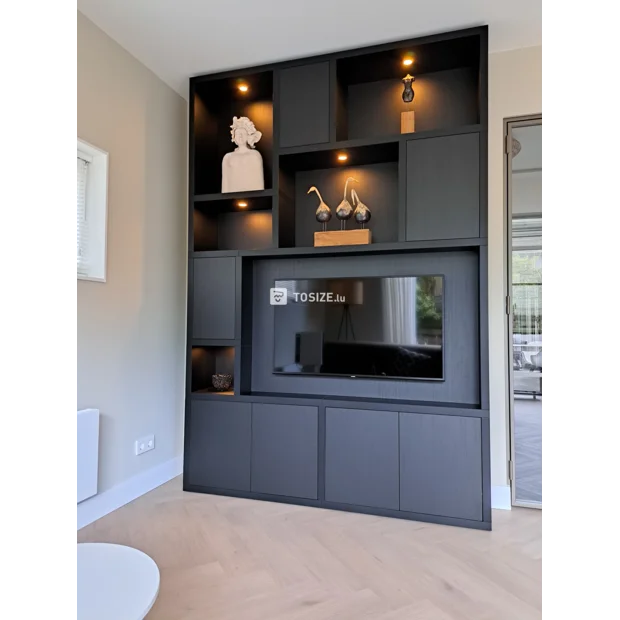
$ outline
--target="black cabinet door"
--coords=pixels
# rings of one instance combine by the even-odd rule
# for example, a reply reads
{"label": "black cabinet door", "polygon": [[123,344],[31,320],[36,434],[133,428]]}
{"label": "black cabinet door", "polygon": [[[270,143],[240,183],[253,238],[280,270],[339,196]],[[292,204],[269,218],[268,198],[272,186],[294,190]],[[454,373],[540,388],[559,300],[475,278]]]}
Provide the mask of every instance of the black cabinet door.
{"label": "black cabinet door", "polygon": [[400,413],[400,509],[405,511],[480,521],[482,517],[482,471],[481,422],[480,418],[441,415]]}
{"label": "black cabinet door", "polygon": [[222,257],[220,258],[202,258],[194,260],[193,279],[193,330],[192,335],[194,339],[235,339],[236,292],[235,257]]}
{"label": "black cabinet door", "polygon": [[407,152],[406,237],[407,241],[479,237],[479,133],[407,141]]}
{"label": "black cabinet door", "polygon": [[399,510],[398,420],[398,412],[333,408],[326,408],[325,482],[325,501],[373,507]]}
{"label": "black cabinet door", "polygon": [[318,407],[268,404],[252,404],[252,481],[251,488],[253,492],[312,499],[317,499],[318,459]]}
{"label": "black cabinet door", "polygon": [[280,147],[286,147],[298,146],[329,142],[329,62],[321,62],[280,70],[280,101],[279,105],[280,131]]}
{"label": "black cabinet door", "polygon": [[251,427],[251,405],[247,403],[210,402],[194,400],[191,405],[191,415],[189,451],[189,469],[186,473],[188,482],[193,485],[240,491],[250,491]]}

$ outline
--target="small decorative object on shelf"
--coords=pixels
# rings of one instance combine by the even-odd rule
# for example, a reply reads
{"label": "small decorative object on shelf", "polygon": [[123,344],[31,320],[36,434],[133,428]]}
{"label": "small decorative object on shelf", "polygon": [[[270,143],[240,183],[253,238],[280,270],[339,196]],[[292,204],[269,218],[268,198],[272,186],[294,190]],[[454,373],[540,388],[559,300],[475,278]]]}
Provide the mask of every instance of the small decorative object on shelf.
{"label": "small decorative object on shelf", "polygon": [[255,148],[256,143],[261,139],[262,133],[257,130],[253,122],[249,118],[234,116],[231,128],[231,141],[238,145],[234,151],[225,155],[222,162],[222,193],[260,190],[264,190],[264,180],[262,156]]}
{"label": "small decorative object on shelf", "polygon": [[351,193],[354,204],[357,203],[355,209],[354,214],[354,218],[357,223],[360,224],[361,228],[364,229],[366,223],[370,221],[371,217],[371,212],[367,205],[361,202],[357,193],[355,189],[352,189]]}
{"label": "small decorative object on shelf", "polygon": [[[367,229],[363,228],[363,226],[370,218],[370,211],[367,206],[362,203],[354,190],[352,190],[352,198],[358,202],[361,220],[355,219],[361,224],[363,229],[349,230],[345,230],[345,226],[346,220],[350,219],[353,215],[354,210],[347,198],[348,181],[358,182],[354,177],[348,177],[345,183],[344,194],[343,199],[336,209],[336,215],[341,222],[341,230],[335,231],[326,231],[324,227],[322,232],[315,232],[314,237],[314,247],[354,245],[362,245],[371,243],[371,231]],[[310,191],[314,189],[318,192],[314,187]]]}
{"label": "small decorative object on shelf", "polygon": [[316,211],[315,216],[317,220],[322,226],[322,231],[326,231],[327,222],[331,221],[332,215],[331,211],[328,205],[324,202],[320,193],[318,189],[314,186],[312,186],[307,193],[315,192],[319,198],[320,204]]}
{"label": "small decorative object on shelf", "polygon": [[357,180],[352,177],[349,177],[346,179],[343,196],[343,199],[336,209],[336,214],[337,218],[341,221],[341,230],[346,230],[346,221],[352,217],[353,213],[353,208],[347,198],[347,190],[349,181],[357,182]]}
{"label": "small decorative object on shelf", "polygon": [[228,374],[213,374],[212,377],[212,385],[214,390],[218,392],[224,392],[229,390],[232,384],[232,375]]}
{"label": "small decorative object on shelf", "polygon": [[415,94],[412,87],[412,84],[416,79],[408,73],[402,80],[404,87],[402,95],[403,102],[408,105],[408,110],[401,113],[401,133],[411,133],[415,132],[415,112],[410,108],[413,101]]}

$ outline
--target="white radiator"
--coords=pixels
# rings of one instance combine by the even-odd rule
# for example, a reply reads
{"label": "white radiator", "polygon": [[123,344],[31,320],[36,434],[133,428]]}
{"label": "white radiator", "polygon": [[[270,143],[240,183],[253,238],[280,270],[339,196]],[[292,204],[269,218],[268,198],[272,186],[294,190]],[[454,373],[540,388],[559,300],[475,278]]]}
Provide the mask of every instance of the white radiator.
{"label": "white radiator", "polygon": [[99,409],[85,409],[77,412],[77,504],[97,493],[98,465],[99,430]]}

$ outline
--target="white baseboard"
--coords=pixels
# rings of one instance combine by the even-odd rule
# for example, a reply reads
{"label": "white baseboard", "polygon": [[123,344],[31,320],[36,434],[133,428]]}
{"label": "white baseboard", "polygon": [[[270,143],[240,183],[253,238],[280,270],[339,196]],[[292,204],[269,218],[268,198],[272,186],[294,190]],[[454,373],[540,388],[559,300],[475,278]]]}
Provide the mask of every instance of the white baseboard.
{"label": "white baseboard", "polygon": [[181,474],[183,469],[183,457],[176,457],[162,464],[135,476],[124,482],[106,491],[100,493],[82,502],[77,505],[77,526],[78,530],[132,501]]}
{"label": "white baseboard", "polygon": [[[140,474],[112,488],[86,500],[77,505],[77,526],[78,530],[136,499],[181,474],[183,470],[183,457],[176,457],[158,466]],[[512,506],[510,485],[491,487],[491,503],[493,509],[499,509],[510,510]]]}
{"label": "white baseboard", "polygon": [[493,509],[498,509],[511,510],[512,505],[511,496],[511,489],[509,485],[493,486],[491,489],[491,505]]}

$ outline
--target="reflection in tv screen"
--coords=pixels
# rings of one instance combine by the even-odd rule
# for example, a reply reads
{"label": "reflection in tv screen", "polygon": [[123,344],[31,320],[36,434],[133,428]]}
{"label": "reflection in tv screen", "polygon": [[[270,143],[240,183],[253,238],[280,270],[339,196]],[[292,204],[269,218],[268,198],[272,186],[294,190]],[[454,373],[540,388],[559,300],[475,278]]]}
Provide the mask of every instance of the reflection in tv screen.
{"label": "reflection in tv screen", "polygon": [[278,280],[270,293],[275,316],[273,373],[408,379],[443,380],[443,276],[412,276],[408,277],[388,277]]}

